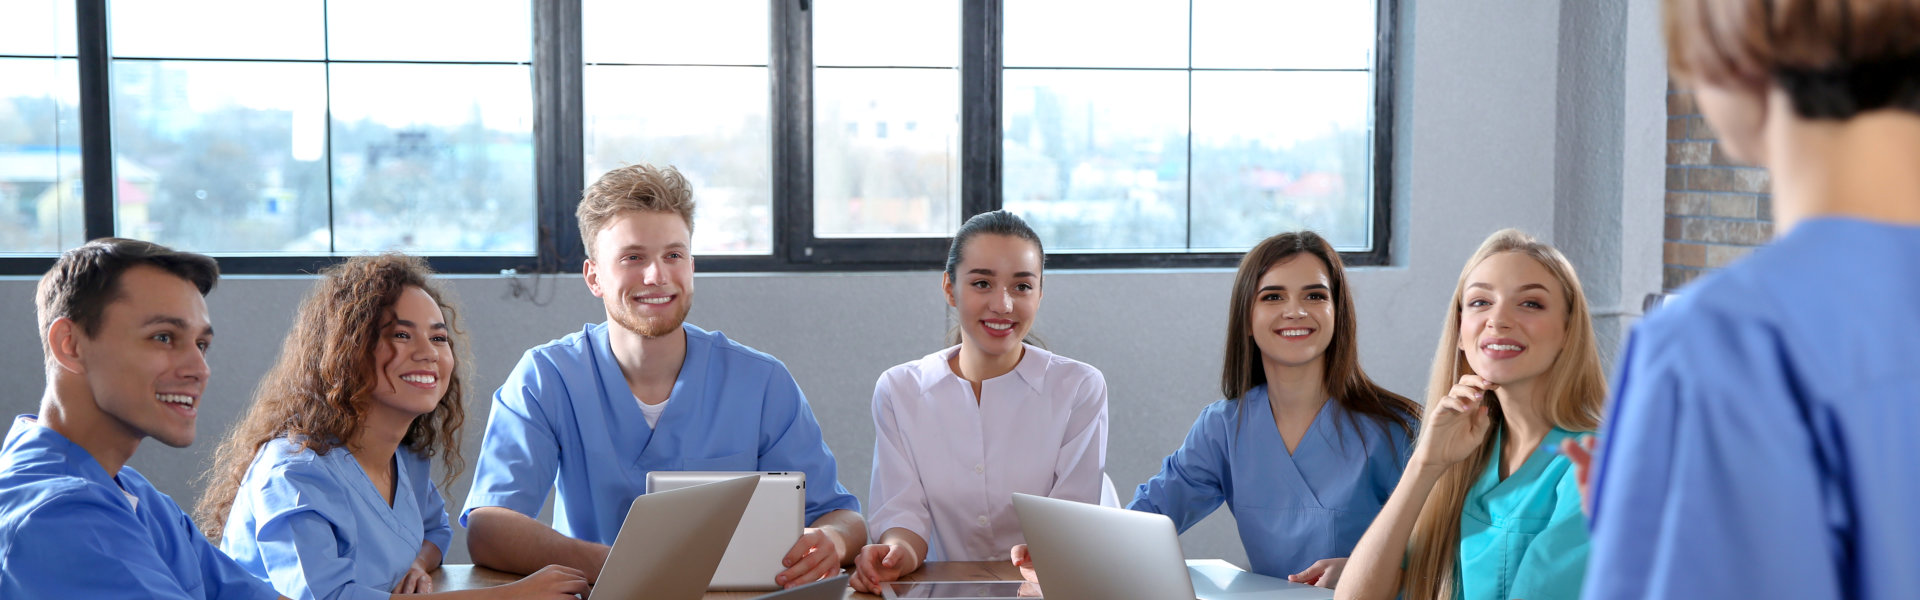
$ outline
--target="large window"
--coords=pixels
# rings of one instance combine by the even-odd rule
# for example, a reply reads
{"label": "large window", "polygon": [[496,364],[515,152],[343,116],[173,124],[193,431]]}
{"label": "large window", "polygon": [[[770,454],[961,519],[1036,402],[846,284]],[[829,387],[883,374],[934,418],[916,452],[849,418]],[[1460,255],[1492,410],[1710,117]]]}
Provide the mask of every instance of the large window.
{"label": "large window", "polygon": [[[967,215],[1003,207],[1023,215],[1041,231],[1055,265],[1098,267],[1229,265],[1251,244],[1275,232],[1309,227],[1325,234],[1357,265],[1385,262],[1382,70],[1387,12],[1374,1],[1250,0],[708,0],[276,0],[26,0],[0,27],[0,80],[16,82],[0,98],[0,254],[47,256],[89,237],[120,234],[219,255],[229,272],[290,272],[363,252],[395,249],[426,255],[443,271],[574,270],[584,255],[570,221],[582,187],[610,169],[637,162],[676,166],[689,178],[699,202],[694,247],[704,270],[923,268],[942,259],[946,238]],[[30,273],[45,268],[42,260],[0,259],[0,272]]]}
{"label": "large window", "polygon": [[0,101],[0,241],[0,256],[52,253],[79,244],[84,238],[81,202],[82,163],[79,138],[79,98],[73,2],[58,0],[26,0],[9,4],[8,14],[0,22]]}

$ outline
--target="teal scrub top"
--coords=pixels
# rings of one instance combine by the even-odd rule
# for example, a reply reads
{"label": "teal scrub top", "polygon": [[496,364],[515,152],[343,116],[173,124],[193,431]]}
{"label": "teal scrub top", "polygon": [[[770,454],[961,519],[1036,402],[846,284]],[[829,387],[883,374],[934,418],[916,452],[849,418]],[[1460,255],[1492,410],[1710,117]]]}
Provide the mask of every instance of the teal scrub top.
{"label": "teal scrub top", "polygon": [[1462,513],[1455,597],[1464,600],[1532,600],[1579,599],[1589,552],[1588,530],[1573,466],[1569,459],[1546,449],[1557,448],[1562,440],[1577,434],[1557,427],[1546,435],[1538,450],[1504,481],[1499,478],[1497,462],[1505,433],[1496,435],[1492,457],[1469,492]]}

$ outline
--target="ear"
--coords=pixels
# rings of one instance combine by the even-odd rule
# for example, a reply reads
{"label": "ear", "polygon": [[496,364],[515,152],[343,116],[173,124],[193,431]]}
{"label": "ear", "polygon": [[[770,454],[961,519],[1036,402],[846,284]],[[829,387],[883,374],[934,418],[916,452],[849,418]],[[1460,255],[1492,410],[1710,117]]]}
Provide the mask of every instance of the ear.
{"label": "ear", "polygon": [[50,324],[45,350],[62,369],[77,374],[84,374],[86,370],[80,347],[80,338],[83,334],[71,318],[61,317]]}
{"label": "ear", "polygon": [[597,271],[596,266],[592,258],[584,259],[582,269],[583,277],[591,292],[596,297],[602,297],[602,291],[597,282]]}
{"label": "ear", "polygon": [[942,273],[942,287],[944,295],[949,306],[957,308],[957,302],[953,288],[954,283],[950,274]]}

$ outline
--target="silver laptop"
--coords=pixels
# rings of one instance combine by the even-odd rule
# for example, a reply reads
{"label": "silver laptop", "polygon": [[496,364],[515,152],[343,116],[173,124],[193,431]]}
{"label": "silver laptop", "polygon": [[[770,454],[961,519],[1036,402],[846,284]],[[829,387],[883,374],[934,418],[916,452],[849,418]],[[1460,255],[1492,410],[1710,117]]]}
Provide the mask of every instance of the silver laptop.
{"label": "silver laptop", "polygon": [[1032,555],[1042,594],[1049,600],[1101,599],[1106,600],[1197,598],[1201,600],[1323,600],[1331,598],[1333,591],[1244,571],[1222,560],[1184,560],[1173,521],[1162,515],[1015,493],[1013,503]]}
{"label": "silver laptop", "polygon": [[1017,493],[1011,498],[1040,581],[1042,595],[1048,600],[1153,600],[1188,599],[1196,598],[1173,522],[1166,516]]}
{"label": "silver laptop", "polygon": [[783,560],[801,534],[804,525],[806,485],[804,472],[735,472],[653,471],[648,474],[646,488],[648,494],[700,485],[751,475],[759,475],[759,483],[708,586],[708,590],[778,590],[775,578],[784,569]]}
{"label": "silver laptop", "polygon": [[750,475],[720,482],[656,494],[648,493],[634,500],[588,598],[592,600],[699,600],[705,595],[707,583],[719,565],[731,532],[736,528],[758,484],[757,477]]}
{"label": "silver laptop", "polygon": [[844,600],[850,590],[849,585],[850,576],[845,574],[782,591],[756,597],[754,600]]}

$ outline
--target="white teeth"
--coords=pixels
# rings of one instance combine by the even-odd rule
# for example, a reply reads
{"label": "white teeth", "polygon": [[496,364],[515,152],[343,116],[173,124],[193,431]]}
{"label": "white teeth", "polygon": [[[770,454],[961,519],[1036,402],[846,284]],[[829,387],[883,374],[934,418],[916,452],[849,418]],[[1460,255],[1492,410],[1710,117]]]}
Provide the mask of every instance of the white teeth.
{"label": "white teeth", "polygon": [[193,404],[193,397],[181,394],[157,394],[156,397],[161,401],[170,403],[179,404],[191,407]]}
{"label": "white teeth", "polygon": [[665,297],[659,297],[641,298],[637,299],[639,303],[653,305],[664,304],[672,300],[672,296],[667,296]]}
{"label": "white teeth", "polygon": [[401,380],[416,383],[432,384],[437,381],[437,377],[430,375],[418,375],[411,374],[401,376]]}
{"label": "white teeth", "polygon": [[987,322],[983,323],[986,328],[998,331],[1002,331],[1009,330],[1014,327],[1012,323],[1002,323]]}
{"label": "white teeth", "polygon": [[1522,350],[1522,347],[1517,345],[1494,344],[1490,344],[1485,347],[1490,350],[1501,351],[1510,351],[1517,352]]}
{"label": "white teeth", "polygon": [[1284,337],[1297,337],[1309,335],[1310,330],[1306,329],[1284,329],[1279,332]]}

